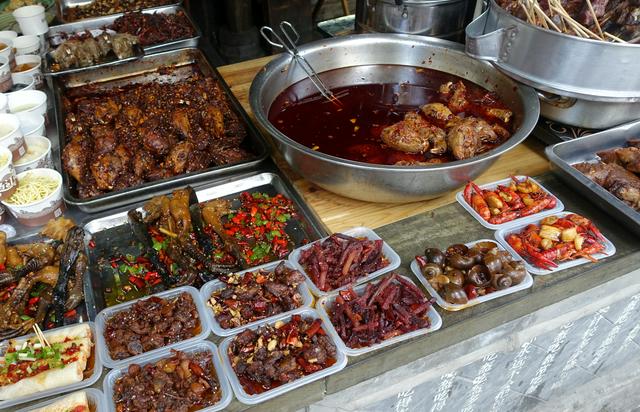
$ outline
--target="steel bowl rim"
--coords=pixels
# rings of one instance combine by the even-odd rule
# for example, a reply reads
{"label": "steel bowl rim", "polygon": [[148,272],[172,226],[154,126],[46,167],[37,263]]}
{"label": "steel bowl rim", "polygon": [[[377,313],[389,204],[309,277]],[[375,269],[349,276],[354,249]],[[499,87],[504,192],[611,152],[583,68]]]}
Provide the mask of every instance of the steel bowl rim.
{"label": "steel bowl rim", "polygon": [[[371,171],[388,171],[392,170],[401,173],[414,173],[424,171],[445,170],[454,169],[482,162],[499,156],[512,149],[526,139],[533,130],[539,117],[540,105],[538,97],[534,89],[529,86],[516,82],[494,67],[491,63],[474,59],[466,55],[461,44],[446,40],[416,35],[404,34],[375,33],[373,34],[356,34],[328,39],[323,39],[311,42],[299,47],[299,53],[303,55],[330,47],[332,42],[347,43],[363,39],[374,40],[378,42],[389,42],[393,40],[399,40],[408,41],[441,47],[449,52],[457,54],[462,58],[473,60],[477,63],[483,65],[513,84],[521,98],[524,109],[523,122],[510,138],[502,144],[478,156],[463,160],[457,160],[442,164],[406,166],[371,164],[342,158],[313,150],[295,141],[278,130],[268,119],[268,114],[261,110],[258,90],[265,85],[263,79],[280,65],[288,65],[292,57],[284,52],[263,67],[253,79],[249,92],[249,100],[252,111],[261,126],[265,128],[280,144],[284,144],[303,152],[308,155],[333,164]],[[538,115],[528,116],[525,113],[532,110]]]}

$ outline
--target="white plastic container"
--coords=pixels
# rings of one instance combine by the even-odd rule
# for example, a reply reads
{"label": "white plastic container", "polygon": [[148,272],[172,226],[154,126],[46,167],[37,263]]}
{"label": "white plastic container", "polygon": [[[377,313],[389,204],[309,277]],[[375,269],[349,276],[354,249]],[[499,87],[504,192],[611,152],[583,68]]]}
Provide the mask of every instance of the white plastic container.
{"label": "white plastic container", "polygon": [[[222,392],[220,401],[215,405],[199,410],[202,412],[212,412],[222,410],[228,406],[232,399],[232,392],[220,362],[218,351],[216,345],[209,341],[200,341],[179,348],[173,348],[189,354],[208,352],[212,353],[213,362],[217,380],[218,381]],[[128,366],[123,366],[119,368],[111,370],[104,379],[103,384],[103,390],[105,398],[106,411],[111,412],[115,412],[115,404],[113,400],[114,389],[117,379],[128,372]],[[142,366],[166,358],[171,357],[170,349],[164,348],[161,352],[151,356],[148,355],[140,358],[136,363]]]}
{"label": "white plastic container", "polygon": [[[330,319],[329,311],[335,300],[337,293],[320,298],[316,303],[316,307],[325,324],[327,324],[332,334],[336,336],[340,350],[349,356],[358,356],[367,353],[422,335],[433,332],[441,328],[442,324],[442,319],[433,306],[431,304],[427,314],[431,323],[429,328],[423,328],[391,338],[364,348],[349,348],[346,344],[340,337]],[[362,293],[368,284],[361,284],[353,289],[358,294]],[[404,279],[416,285],[411,279],[403,276]],[[379,281],[373,282],[378,283]]]}
{"label": "white plastic container", "polygon": [[[34,135],[25,136],[25,139],[28,149],[24,156],[15,162],[14,166],[16,173],[21,173],[25,171],[40,168],[47,168],[52,169],[54,168],[51,154],[51,142],[47,137]],[[33,158],[29,160],[32,151],[34,151]]]}
{"label": "white plastic container", "polygon": [[[41,57],[37,55],[26,54],[15,57],[16,67],[11,71],[12,83],[15,84],[29,84],[35,79],[35,87],[39,88],[42,85],[43,81],[41,69]],[[35,66],[27,70],[20,71],[16,71],[16,68],[23,64],[35,64]]]}
{"label": "white plastic container", "polygon": [[13,39],[17,37],[18,37],[18,33],[12,30],[4,30],[0,31],[0,39]]}
{"label": "white plastic container", "polygon": [[[300,254],[303,250],[310,248],[313,244],[324,241],[327,237],[321,239],[298,248],[291,252],[289,256],[289,260],[295,268],[301,271],[307,279],[307,283],[313,294],[318,297],[324,296],[344,289],[351,285],[345,285],[339,288],[326,291],[321,291],[315,284],[299,262]],[[397,269],[401,265],[401,260],[398,254],[385,242],[383,242],[382,253],[390,263],[387,266],[360,278],[355,283],[356,285],[366,282],[383,274]],[[366,238],[370,240],[377,240],[382,239],[372,230],[365,227],[356,227],[340,233],[357,238]]]}
{"label": "white plastic container", "polygon": [[[77,392],[85,392],[89,403],[90,410],[94,412],[107,412],[106,409],[105,400],[102,391],[92,388],[88,388]],[[48,400],[28,407],[22,408],[16,412],[28,412],[45,407],[59,400],[65,396],[71,395],[71,393],[67,394],[52,398]]]}
{"label": "white plastic container", "polygon": [[37,90],[23,90],[8,94],[8,104],[9,112],[14,114],[21,120],[31,114],[38,114],[44,116],[46,121],[47,100],[47,96],[45,92]]}
{"label": "white plastic container", "polygon": [[[206,313],[207,309],[201,299],[197,289],[190,286],[183,286],[120,304],[103,309],[97,316],[95,322],[96,326],[98,346],[101,353],[101,358],[105,366],[112,369],[119,368],[125,365],[136,363],[141,359],[157,354],[172,348],[178,348],[183,346],[187,346],[195,342],[206,339],[209,335],[210,331],[210,326],[208,322]],[[104,335],[107,320],[118,313],[131,308],[136,302],[148,299],[152,297],[158,297],[164,299],[170,299],[175,298],[183,293],[187,293],[191,296],[199,314],[200,320],[200,333],[188,339],[121,360],[114,360],[111,356],[105,340]]]}
{"label": "white plastic container", "polygon": [[[517,259],[524,260],[528,272],[537,275],[546,275],[566,269],[588,263],[592,263],[588,259],[580,258],[563,262],[556,262],[558,266],[550,270],[546,270],[533,265],[527,261],[525,257],[521,256],[510,246],[506,240],[507,236],[512,233],[519,233],[529,224],[534,223],[538,225],[541,219],[539,220],[516,226],[509,227],[498,231],[495,233],[495,237],[498,242]],[[612,242],[605,237],[604,243],[605,247],[604,253],[599,253],[591,256],[598,260],[613,256],[616,252],[616,249]],[[556,214],[559,217],[564,217],[574,212],[567,211]]]}
{"label": "white plastic container", "polygon": [[[228,349],[235,336],[227,337],[220,345],[220,355],[222,358],[222,364],[225,375],[229,378],[232,387],[237,399],[241,402],[248,405],[254,405],[273,398],[295,389],[333,374],[343,369],[347,363],[347,356],[341,351],[339,343],[339,338],[331,327],[323,320],[323,328],[336,347],[336,362],[331,366],[293,381],[264,392],[259,394],[251,395],[244,390],[231,364],[228,354]],[[301,315],[303,319],[311,318],[316,320],[321,316],[314,310],[310,308],[301,308],[288,314],[283,314],[273,318],[267,322],[263,322],[248,328],[256,331],[260,326],[267,324],[271,325],[278,321],[288,322],[293,315]]]}
{"label": "white plastic container", "polygon": [[13,39],[13,47],[15,51],[15,56],[31,54],[39,55],[41,52],[41,45],[40,38],[36,35],[23,35]]}
{"label": "white plastic container", "polygon": [[[93,356],[94,360],[93,369],[84,372],[85,379],[79,382],[43,391],[11,400],[0,401],[0,409],[7,408],[20,404],[52,396],[56,396],[70,392],[90,386],[97,382],[102,374],[102,363],[99,351],[96,346],[93,346]],[[44,331],[45,338],[51,332],[67,328],[74,325],[68,325],[62,327]],[[7,349],[8,341],[5,341],[0,344],[0,354],[4,354]],[[93,336],[93,341],[95,345],[95,326],[93,322],[87,322],[91,329]],[[34,336],[36,334],[30,334],[17,339],[25,340]]]}
{"label": "white plastic container", "polygon": [[17,173],[12,163],[12,155],[9,149],[5,147],[0,147],[0,201],[8,199],[15,191],[18,182],[17,179]]}
{"label": "white plastic container", "polygon": [[31,227],[44,225],[51,219],[59,217],[62,215],[65,208],[62,198],[62,175],[53,169],[40,168],[25,171],[17,175],[18,183],[19,188],[20,181],[30,173],[37,175],[44,175],[52,178],[57,181],[57,185],[56,189],[44,198],[27,204],[18,204],[8,203],[6,200],[1,203],[8,208],[11,213],[21,224]]}
{"label": "white plastic container", "polygon": [[24,137],[31,136],[35,135],[40,136],[44,135],[45,129],[45,120],[43,116],[37,113],[25,113],[20,116],[20,128],[22,132]]}
{"label": "white plastic container", "polygon": [[21,158],[26,153],[27,149],[24,137],[20,127],[20,120],[16,115],[8,113],[0,113],[0,146],[8,148],[12,153],[12,159],[14,162]]}
{"label": "white plastic container", "polygon": [[[478,297],[470,300],[465,304],[453,304],[446,301],[431,285],[421,272],[420,266],[416,260],[414,259],[411,264],[411,268],[413,273],[427,290],[431,296],[435,298],[438,305],[444,309],[450,311],[458,311],[472,306],[520,291],[530,288],[533,284],[533,278],[528,271],[522,282],[518,284],[502,290],[498,290],[483,296]],[[495,242],[487,238],[465,244],[470,248],[477,243],[485,241]],[[506,250],[498,242],[496,244],[499,250]]]}
{"label": "white plastic container", "polygon": [[[483,226],[489,229],[495,230],[521,224],[525,222],[529,222],[537,220],[545,216],[556,214],[564,210],[564,205],[559,198],[554,195],[536,180],[530,177],[524,176],[514,176],[519,180],[527,179],[527,178],[536,184],[545,192],[552,196],[556,199],[556,205],[553,209],[548,209],[532,215],[515,219],[511,221],[500,224],[491,224],[484,219],[474,210],[472,206],[467,203],[463,195],[463,191],[456,192],[456,199],[461,206],[468,212]],[[482,189],[489,190],[495,190],[498,185],[508,186],[512,181],[511,177],[502,180],[478,186]]]}
{"label": "white plastic container", "polygon": [[13,84],[11,73],[11,67],[10,60],[7,56],[0,55],[0,92],[4,93],[8,91],[12,88]]}
{"label": "white plastic container", "polygon": [[45,8],[41,5],[31,5],[29,6],[25,6],[18,8],[13,12],[13,16],[19,25],[22,34],[27,35],[38,35],[47,33],[48,29],[48,25],[45,14]]}
{"label": "white plastic container", "polygon": [[[219,280],[213,280],[202,286],[200,293],[201,298],[205,306],[206,316],[208,317],[209,323],[214,334],[218,336],[223,337],[234,335],[257,324],[264,323],[277,316],[290,313],[291,311],[286,312],[245,324],[239,327],[228,329],[223,328],[216,319],[212,308],[207,305],[207,303],[214,292],[225,288],[226,284]],[[281,260],[280,261],[272,262],[242,271],[236,273],[243,274],[249,272],[254,272],[262,270],[267,272],[272,271],[283,261],[288,269],[298,270],[290,262]],[[303,299],[301,307],[313,307],[313,297],[304,281],[298,287],[298,291]]]}

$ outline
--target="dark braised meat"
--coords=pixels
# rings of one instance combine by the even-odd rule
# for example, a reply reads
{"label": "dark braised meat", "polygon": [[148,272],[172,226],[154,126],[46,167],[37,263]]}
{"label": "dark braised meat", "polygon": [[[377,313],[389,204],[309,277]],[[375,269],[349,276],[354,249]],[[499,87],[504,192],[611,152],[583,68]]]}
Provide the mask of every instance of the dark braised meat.
{"label": "dark braised meat", "polygon": [[104,32],[94,38],[89,34],[83,33],[79,35],[70,36],[69,39],[64,41],[54,50],[50,54],[54,62],[51,66],[53,71],[57,71],[64,70],[75,67],[87,67],[105,61],[111,55],[118,59],[123,59],[131,57],[135,54],[134,46],[138,43],[138,38],[129,34],[109,34]]}
{"label": "dark braised meat", "polygon": [[320,319],[304,319],[299,315],[294,315],[288,323],[280,321],[272,325],[263,326],[256,331],[246,330],[235,337],[229,346],[227,355],[236,374],[245,391],[249,394],[258,394],[326,368],[336,363],[336,348],[324,330]]}
{"label": "dark braised meat", "polygon": [[222,328],[231,329],[262,319],[298,308],[302,305],[302,297],[297,290],[299,285],[304,282],[305,278],[298,270],[288,269],[283,261],[272,272],[263,270],[238,274],[222,275],[219,279],[227,285],[223,288],[214,292],[206,304],[213,309],[216,319]]}
{"label": "dark braised meat", "polygon": [[301,252],[299,262],[317,287],[323,291],[327,291],[339,288],[357,280],[388,265],[388,261],[382,252],[383,240],[371,240],[351,237],[337,232],[321,242],[317,242]]}
{"label": "dark braised meat", "polygon": [[188,339],[200,332],[201,325],[198,312],[190,294],[185,292],[176,297],[169,299],[154,297],[137,302],[129,309],[119,312],[106,321],[104,336],[111,358],[115,360],[125,359],[146,352]]}
{"label": "dark braised meat", "polygon": [[152,14],[137,12],[128,13],[116,19],[108,28],[118,33],[126,33],[137,36],[140,44],[143,46],[153,45],[179,39],[192,37],[196,34],[183,10],[173,14],[167,14],[156,12]]}
{"label": "dark braised meat", "polygon": [[90,17],[94,17],[138,10],[146,8],[155,7],[170,4],[175,0],[120,0],[116,1],[112,0],[92,0],[90,3],[78,6],[67,8],[64,12],[65,21],[69,22]]}
{"label": "dark braised meat", "polygon": [[419,329],[430,327],[430,320],[427,314],[431,304],[425,294],[406,278],[396,274],[386,276],[376,283],[369,283],[362,294],[358,294],[351,288],[339,292],[333,304],[328,310],[331,321],[339,335],[348,347],[353,348],[367,347],[391,338]]}
{"label": "dark braised meat", "polygon": [[113,400],[116,412],[164,411],[181,412],[188,412],[205,408],[216,404],[221,398],[221,390],[215,370],[211,352],[204,352],[189,354],[172,350],[172,356],[143,366],[131,363],[126,374],[116,380],[114,387]]}
{"label": "dark braised meat", "polygon": [[579,171],[593,181],[636,210],[640,212],[640,178],[616,163],[606,164],[608,163],[590,163],[586,162],[572,165]]}
{"label": "dark braised meat", "polygon": [[636,147],[626,147],[622,148],[618,148],[599,152],[597,154],[604,163],[611,164],[617,164],[629,171],[635,173],[640,173],[640,148]]}
{"label": "dark braised meat", "polygon": [[170,84],[157,82],[130,85],[106,90],[96,90],[92,85],[71,89],[64,100],[65,126],[70,139],[63,149],[62,158],[63,167],[77,183],[78,196],[84,199],[181,174],[241,161],[253,156],[239,146],[247,133],[230,106],[226,96],[218,83],[212,78],[195,73],[190,77]]}
{"label": "dark braised meat", "polygon": [[440,154],[446,152],[445,132],[441,129],[435,126],[430,125],[424,117],[417,113],[411,112],[406,114],[404,120],[387,127],[382,131],[381,136],[382,141],[388,146],[401,151],[409,153],[423,153],[428,151]]}

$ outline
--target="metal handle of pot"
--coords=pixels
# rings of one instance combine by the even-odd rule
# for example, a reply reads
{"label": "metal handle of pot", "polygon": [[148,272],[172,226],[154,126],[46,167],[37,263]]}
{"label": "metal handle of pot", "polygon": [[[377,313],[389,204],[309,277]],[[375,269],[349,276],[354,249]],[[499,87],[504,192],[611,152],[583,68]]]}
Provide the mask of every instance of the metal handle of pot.
{"label": "metal handle of pot", "polygon": [[555,107],[566,109],[571,107],[575,105],[578,99],[572,97],[568,97],[540,91],[536,89],[536,92],[540,101]]}
{"label": "metal handle of pot", "polygon": [[513,39],[517,33],[517,29],[515,26],[499,29],[485,34],[484,32],[488,22],[489,15],[489,11],[486,11],[469,24],[465,29],[466,37],[465,52],[470,56],[482,60],[495,61],[504,60],[508,57],[508,53],[510,46],[510,39]]}

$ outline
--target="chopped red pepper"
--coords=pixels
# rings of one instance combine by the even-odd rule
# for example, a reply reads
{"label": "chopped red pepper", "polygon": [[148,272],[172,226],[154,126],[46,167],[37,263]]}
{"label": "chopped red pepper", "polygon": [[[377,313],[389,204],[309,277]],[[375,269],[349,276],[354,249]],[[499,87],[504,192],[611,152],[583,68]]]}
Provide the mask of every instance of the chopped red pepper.
{"label": "chopped red pepper", "polygon": [[477,291],[475,286],[472,284],[467,284],[466,286],[465,284],[464,290],[467,296],[468,300],[474,299],[478,297]]}
{"label": "chopped red pepper", "polygon": [[94,240],[92,239],[91,239],[88,244],[91,249],[92,247],[92,249],[96,247],[96,244]]}

